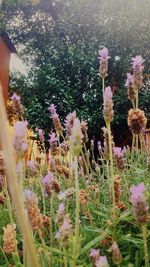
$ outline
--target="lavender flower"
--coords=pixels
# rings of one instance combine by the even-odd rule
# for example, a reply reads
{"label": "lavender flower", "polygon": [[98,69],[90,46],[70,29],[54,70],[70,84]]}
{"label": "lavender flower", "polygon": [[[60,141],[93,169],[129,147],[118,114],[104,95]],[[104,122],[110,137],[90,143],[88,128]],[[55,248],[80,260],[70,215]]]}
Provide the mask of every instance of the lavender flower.
{"label": "lavender flower", "polygon": [[65,208],[64,203],[60,203],[58,209],[56,217],[56,223],[58,224],[62,223],[63,219],[65,215]]}
{"label": "lavender flower", "polygon": [[83,135],[83,142],[87,143],[88,141],[88,136],[87,132],[88,130],[88,126],[86,121],[81,121],[81,131]]}
{"label": "lavender flower", "polygon": [[63,129],[59,118],[59,117],[58,113],[57,115],[56,106],[53,104],[52,103],[48,110],[50,111],[52,120],[56,131],[57,133],[61,133]]}
{"label": "lavender flower", "polygon": [[71,132],[74,122],[74,121],[76,117],[76,113],[74,110],[74,112],[69,114],[66,118],[65,123],[66,131],[68,138],[71,134]]}
{"label": "lavender flower", "polygon": [[130,188],[131,196],[130,200],[133,208],[134,213],[137,223],[141,224],[142,225],[147,223],[148,219],[148,212],[149,208],[147,202],[146,197],[144,193],[145,193],[145,187],[144,183],[141,183],[137,186],[133,186]]}
{"label": "lavender flower", "polygon": [[24,113],[24,109],[20,101],[20,97],[15,93],[11,96],[12,104],[12,110],[13,116],[16,116],[18,120],[22,120]]}
{"label": "lavender flower", "polygon": [[100,157],[102,154],[102,148],[101,143],[102,142],[98,141],[97,146],[99,154]]}
{"label": "lavender flower", "polygon": [[63,223],[60,227],[58,232],[56,233],[55,238],[62,242],[66,242],[68,240],[72,233],[72,225],[68,215],[67,214],[64,218]]}
{"label": "lavender flower", "polygon": [[32,230],[41,230],[41,228],[43,224],[43,217],[38,207],[38,199],[37,197],[32,191],[28,190],[24,190],[25,206],[28,216],[29,220]]}
{"label": "lavender flower", "polygon": [[28,123],[25,121],[19,121],[17,122],[16,122],[14,126],[15,134],[17,137],[24,138],[26,136],[27,132],[27,127]]}
{"label": "lavender flower", "polygon": [[44,143],[45,140],[44,135],[44,131],[42,129],[38,128],[36,128],[37,133],[38,131],[38,136],[41,142]]}
{"label": "lavender flower", "polygon": [[91,150],[94,151],[94,140],[92,138],[91,143]]}
{"label": "lavender flower", "polygon": [[71,130],[70,143],[70,149],[73,155],[79,155],[80,151],[81,153],[82,145],[82,140],[83,136],[81,130],[81,124],[79,119],[77,118],[75,118],[74,121],[73,126]]}
{"label": "lavender flower", "polygon": [[100,76],[102,78],[105,78],[107,76],[108,68],[108,60],[110,57],[108,55],[108,49],[104,47],[103,49],[99,50],[100,68],[99,66],[99,70]]}
{"label": "lavender flower", "polygon": [[124,154],[125,150],[120,147],[114,147],[113,149],[114,155],[118,157],[118,158],[123,157],[124,157]]}
{"label": "lavender flower", "polygon": [[66,141],[64,141],[60,144],[61,152],[62,157],[63,156],[67,156],[68,149],[68,145]]}
{"label": "lavender flower", "polygon": [[53,134],[49,134],[50,138],[49,141],[50,145],[50,149],[53,156],[54,154],[54,157],[57,153],[57,145],[58,139],[55,133],[51,133]]}
{"label": "lavender flower", "polygon": [[52,187],[54,179],[54,177],[52,173],[51,172],[47,172],[49,173],[43,178],[43,182],[45,193],[46,196],[50,196],[51,194],[51,192],[53,188]]}
{"label": "lavender flower", "polygon": [[52,195],[51,194],[52,190],[55,190],[56,193],[59,193],[60,192],[60,188],[59,184],[57,180],[56,181],[52,172],[48,172],[44,178],[43,177],[43,182],[45,193],[45,194],[47,197]]}
{"label": "lavender flower", "polygon": [[15,93],[13,93],[12,97],[11,95],[11,100],[16,102],[20,101],[20,97]]}
{"label": "lavender flower", "polygon": [[120,264],[122,261],[122,257],[118,244],[115,242],[114,241],[111,247],[113,255],[113,261],[116,265],[120,265]]}
{"label": "lavender flower", "polygon": [[132,100],[131,101],[135,100],[136,94],[135,90],[135,86],[134,77],[129,73],[127,73],[127,79],[125,85],[127,88],[128,86],[128,99]]}
{"label": "lavender flower", "polygon": [[25,189],[24,192],[24,197],[26,202],[28,202],[32,200],[35,204],[38,204],[38,199],[36,195],[30,190],[29,189]]}
{"label": "lavender flower", "polygon": [[35,175],[37,173],[38,163],[34,161],[27,161],[27,167],[30,174],[31,175]]}
{"label": "lavender flower", "polygon": [[143,64],[144,60],[140,54],[140,56],[138,55],[134,58],[132,58],[132,64],[133,70],[134,82],[136,90],[139,90],[142,86],[143,82],[141,81],[143,81],[143,77],[142,73],[144,68]]}
{"label": "lavender flower", "polygon": [[14,140],[13,145],[16,152],[20,157],[24,156],[25,152],[27,148],[27,124],[29,124],[25,121],[19,121],[15,123],[14,128]]}
{"label": "lavender flower", "polygon": [[89,256],[92,258],[93,263],[94,267],[97,265],[95,265],[96,261],[98,261],[100,257],[100,253],[99,249],[95,250],[96,249],[91,249],[90,252]]}
{"label": "lavender flower", "polygon": [[107,86],[109,87],[106,87],[104,94],[104,116],[106,124],[111,122],[113,120],[114,112],[113,107],[112,94],[111,87]]}
{"label": "lavender flower", "polygon": [[109,267],[108,262],[106,256],[100,256],[99,260],[97,262],[96,260],[95,266],[98,267]]}
{"label": "lavender flower", "polygon": [[132,65],[133,69],[138,68],[142,70],[143,70],[144,66],[141,64],[143,64],[145,60],[143,59],[141,55],[138,55],[134,58],[132,58]]}
{"label": "lavender flower", "polygon": [[51,116],[55,114],[56,112],[56,106],[53,104],[52,103],[48,109],[50,111],[51,115]]}

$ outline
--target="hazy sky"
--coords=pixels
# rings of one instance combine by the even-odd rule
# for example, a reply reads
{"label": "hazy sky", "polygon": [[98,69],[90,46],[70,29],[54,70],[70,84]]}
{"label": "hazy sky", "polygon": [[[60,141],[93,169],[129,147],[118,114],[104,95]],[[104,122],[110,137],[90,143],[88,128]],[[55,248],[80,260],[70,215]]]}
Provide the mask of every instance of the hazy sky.
{"label": "hazy sky", "polygon": [[11,54],[10,66],[10,70],[11,72],[18,71],[22,74],[25,74],[27,72],[27,68],[20,58],[15,54]]}

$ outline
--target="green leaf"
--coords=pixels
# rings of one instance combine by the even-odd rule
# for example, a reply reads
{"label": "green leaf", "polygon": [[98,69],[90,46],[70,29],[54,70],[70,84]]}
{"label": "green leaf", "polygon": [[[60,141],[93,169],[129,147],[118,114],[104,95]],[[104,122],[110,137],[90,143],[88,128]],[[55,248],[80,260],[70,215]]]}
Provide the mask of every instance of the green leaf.
{"label": "green leaf", "polygon": [[81,255],[87,251],[91,250],[89,249],[91,248],[97,244],[99,243],[99,241],[103,240],[108,234],[108,230],[105,230],[102,234],[91,241],[87,244],[81,249],[80,254]]}

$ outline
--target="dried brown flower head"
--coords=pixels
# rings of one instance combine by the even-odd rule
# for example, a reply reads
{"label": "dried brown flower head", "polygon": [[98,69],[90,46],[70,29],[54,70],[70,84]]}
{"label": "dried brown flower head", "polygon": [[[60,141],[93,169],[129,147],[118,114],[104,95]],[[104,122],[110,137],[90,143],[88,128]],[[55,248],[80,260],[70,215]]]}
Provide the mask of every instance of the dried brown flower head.
{"label": "dried brown flower head", "polygon": [[38,207],[38,200],[35,194],[29,190],[25,190],[24,192],[25,200],[25,207],[27,211],[29,220],[32,230],[40,230],[43,224],[43,217]]}
{"label": "dried brown flower head", "polygon": [[84,190],[80,190],[79,195],[80,203],[81,205],[85,205],[87,202],[87,192]]}
{"label": "dried brown flower head", "polygon": [[128,125],[133,134],[139,134],[141,133],[144,128],[145,130],[145,128],[147,124],[147,119],[145,115],[143,110],[139,109],[130,109],[128,113]]}
{"label": "dried brown flower head", "polygon": [[6,254],[10,254],[14,252],[15,252],[17,243],[16,238],[16,230],[15,232],[16,227],[13,223],[13,225],[9,224],[5,227],[4,228],[4,232],[3,239],[4,243],[3,245],[3,249]]}

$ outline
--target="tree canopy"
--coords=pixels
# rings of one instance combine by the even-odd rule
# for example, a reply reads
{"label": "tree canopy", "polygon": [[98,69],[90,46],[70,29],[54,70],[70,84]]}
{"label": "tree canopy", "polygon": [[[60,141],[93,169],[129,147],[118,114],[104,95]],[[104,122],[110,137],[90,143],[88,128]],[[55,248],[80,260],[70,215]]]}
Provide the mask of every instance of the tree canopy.
{"label": "tree canopy", "polygon": [[[3,20],[2,27],[4,27],[12,37],[18,49],[19,55],[25,62],[29,66],[29,70],[26,76],[15,74],[11,77],[11,90],[21,93],[23,102],[26,108],[26,115],[29,122],[33,128],[38,126],[48,132],[50,131],[52,126],[49,117],[48,107],[52,102],[56,105],[61,118],[64,119],[68,112],[76,110],[79,117],[88,121],[90,134],[92,136],[99,136],[100,130],[104,123],[103,118],[102,91],[102,87],[98,72],[99,63],[98,58],[98,49],[104,46],[108,47],[110,56],[109,65],[109,74],[106,80],[106,85],[111,85],[114,93],[115,119],[113,124],[114,132],[116,127],[124,132],[127,127],[126,118],[130,103],[127,98],[127,90],[124,86],[127,72],[131,71],[131,59],[138,54],[143,56],[145,60],[145,74],[148,74],[150,67],[149,61],[150,57],[149,41],[150,39],[150,26],[149,22],[150,6],[149,0],[125,0],[64,0],[18,1],[5,0],[2,5],[1,10]],[[150,97],[150,91],[146,85],[141,91],[141,101],[140,105],[144,108],[149,119],[150,119],[150,111],[149,107]],[[148,84],[148,79],[145,75],[145,83]],[[119,143],[123,141],[119,139],[120,133],[117,139]]]}

